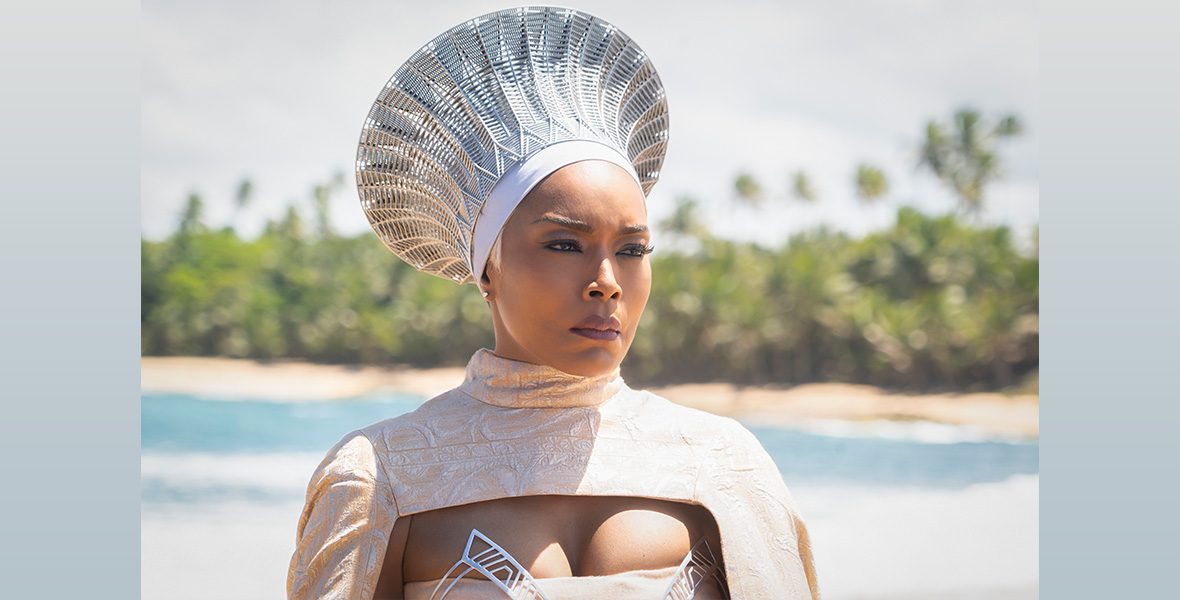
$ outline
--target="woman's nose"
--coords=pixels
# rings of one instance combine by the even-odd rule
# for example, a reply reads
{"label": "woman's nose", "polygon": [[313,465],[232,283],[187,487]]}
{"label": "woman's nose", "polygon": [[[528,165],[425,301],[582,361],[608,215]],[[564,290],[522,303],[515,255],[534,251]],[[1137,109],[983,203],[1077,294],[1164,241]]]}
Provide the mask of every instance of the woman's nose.
{"label": "woman's nose", "polygon": [[610,259],[604,258],[599,264],[594,278],[587,286],[583,295],[588,299],[618,299],[621,295],[621,288],[613,272],[613,266]]}

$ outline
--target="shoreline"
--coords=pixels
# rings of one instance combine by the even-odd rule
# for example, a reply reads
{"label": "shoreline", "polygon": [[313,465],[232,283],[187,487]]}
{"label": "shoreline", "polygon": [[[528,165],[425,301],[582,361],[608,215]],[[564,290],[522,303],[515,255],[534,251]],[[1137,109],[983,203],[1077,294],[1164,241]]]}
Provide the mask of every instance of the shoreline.
{"label": "shoreline", "polygon": [[[771,425],[805,425],[834,420],[852,422],[929,422],[977,429],[988,434],[1008,437],[1035,438],[1039,437],[1039,395],[1008,396],[1000,393],[930,394],[892,393],[870,385],[834,383],[809,383],[783,389],[772,386],[738,386],[727,383],[706,383],[647,388],[652,392],[682,405],[751,423]],[[433,397],[462,383],[465,368],[457,367],[423,369],[353,365],[326,365],[286,359],[265,362],[249,359],[141,356],[141,393],[167,394],[173,393],[223,399],[248,398],[279,401],[310,401],[343,399],[391,391]]]}

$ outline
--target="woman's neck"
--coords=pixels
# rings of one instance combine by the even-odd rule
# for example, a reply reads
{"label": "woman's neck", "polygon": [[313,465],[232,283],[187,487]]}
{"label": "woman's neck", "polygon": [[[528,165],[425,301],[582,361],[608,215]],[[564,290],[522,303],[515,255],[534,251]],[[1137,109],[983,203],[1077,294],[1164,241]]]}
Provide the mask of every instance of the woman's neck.
{"label": "woman's neck", "polygon": [[592,406],[605,402],[623,390],[625,386],[617,368],[608,373],[591,377],[586,377],[568,374],[552,367],[503,358],[486,349],[481,349],[472,358],[467,366],[465,380],[459,389],[479,401],[498,406],[514,408],[550,408]]}

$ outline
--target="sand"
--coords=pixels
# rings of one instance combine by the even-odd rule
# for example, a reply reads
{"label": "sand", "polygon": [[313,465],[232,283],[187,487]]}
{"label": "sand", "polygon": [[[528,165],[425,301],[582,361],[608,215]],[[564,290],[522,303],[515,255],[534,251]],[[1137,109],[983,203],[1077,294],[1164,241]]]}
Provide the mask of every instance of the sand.
{"label": "sand", "polygon": [[289,401],[314,401],[350,398],[391,390],[401,391],[424,396],[432,396],[452,388],[463,380],[464,368],[415,369],[404,367],[381,367],[354,365],[325,365],[293,360],[261,361],[241,359],[190,357],[141,357],[141,390],[145,393],[179,393],[214,398],[244,398]]}
{"label": "sand", "polygon": [[[674,385],[650,390],[675,402],[752,423],[798,425],[830,420],[865,422],[876,421],[923,421],[971,427],[994,435],[1036,438],[1039,434],[1039,398],[1035,395],[1009,396],[997,393],[943,394],[916,394],[892,393],[872,386],[831,383],[807,384],[791,387],[741,387],[726,383]],[[324,365],[288,360],[266,362],[238,359],[182,357],[142,357],[141,362],[141,388],[144,393],[180,393],[217,398],[244,398],[301,401],[350,398],[394,390],[429,397],[458,385],[463,380],[463,368],[416,369],[403,367]]]}

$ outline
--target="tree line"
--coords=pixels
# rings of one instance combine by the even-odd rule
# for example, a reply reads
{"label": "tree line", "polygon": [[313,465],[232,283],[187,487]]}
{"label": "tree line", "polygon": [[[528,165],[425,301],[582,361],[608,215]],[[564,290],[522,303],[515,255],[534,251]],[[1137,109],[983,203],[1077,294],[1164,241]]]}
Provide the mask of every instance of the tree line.
{"label": "tree line", "polygon": [[[1001,119],[984,134],[979,115],[967,110],[956,112],[954,126],[928,125],[920,161],[959,196],[959,212],[930,216],[907,207],[899,208],[894,226],[856,238],[824,228],[796,234],[774,248],[713,237],[699,217],[694,200],[681,198],[672,214],[658,226],[673,243],[652,255],[652,293],[623,373],[634,384],[716,381],[750,384],[839,381],[918,389],[994,389],[1010,386],[1037,369],[1039,276],[1036,238],[1021,245],[1007,226],[982,226],[975,221],[987,182],[999,176],[993,141],[1021,130],[1014,118]],[[294,206],[254,239],[243,239],[230,227],[213,231],[202,224],[202,198],[190,195],[176,232],[163,241],[141,240],[141,330],[143,355],[223,356],[262,359],[295,358],[324,362],[431,366],[464,364],[476,348],[494,345],[490,314],[477,290],[420,273],[394,256],[370,233],[349,237],[334,234],[327,216],[328,198],[344,186],[339,174],[311,191],[314,220],[309,227]],[[855,177],[863,199],[878,196],[888,187],[882,172],[860,164]],[[792,177],[796,195],[813,202],[816,193],[803,172]],[[739,197],[760,194],[758,183],[745,173],[734,181]],[[253,187],[244,180],[237,191],[238,210],[249,203]]]}
{"label": "tree line", "polygon": [[[1035,250],[1020,252],[1008,227],[975,227],[959,215],[929,216],[901,207],[894,227],[856,239],[824,228],[792,236],[780,249],[698,235],[694,251],[658,252],[652,256],[653,290],[634,345],[625,363],[626,374],[638,383],[726,380],[739,383],[842,381],[917,388],[995,388],[1011,385],[1038,365],[1038,260]],[[463,364],[476,348],[494,344],[490,315],[476,289],[419,273],[393,255],[369,233],[350,237],[306,234],[296,212],[250,241],[230,230],[181,230],[165,241],[142,241],[142,350],[145,355],[225,356],[264,359],[297,358],[334,363],[405,364],[424,366]]]}

